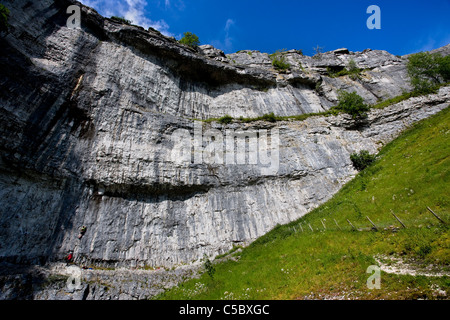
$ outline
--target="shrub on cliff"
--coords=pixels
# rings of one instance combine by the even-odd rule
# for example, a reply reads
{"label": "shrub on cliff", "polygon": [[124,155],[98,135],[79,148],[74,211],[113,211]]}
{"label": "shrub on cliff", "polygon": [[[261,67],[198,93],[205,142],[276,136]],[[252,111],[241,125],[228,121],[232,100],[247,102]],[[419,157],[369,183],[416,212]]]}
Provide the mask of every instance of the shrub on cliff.
{"label": "shrub on cliff", "polygon": [[351,154],[350,158],[352,162],[354,167],[359,171],[363,170],[364,169],[369,166],[372,162],[374,162],[376,157],[375,155],[371,155],[367,150],[363,150],[359,152],[361,153],[355,153]]}
{"label": "shrub on cliff", "polygon": [[347,67],[342,70],[338,71],[334,71],[332,68],[328,67],[327,68],[328,75],[333,78],[344,76],[349,76],[352,80],[357,81],[355,80],[360,79],[360,74],[362,73],[363,69],[358,68],[355,61],[351,59],[348,64]]}
{"label": "shrub on cliff", "polygon": [[438,59],[439,67],[439,73],[445,83],[450,81],[450,56],[446,56]]}
{"label": "shrub on cliff", "polygon": [[407,71],[410,78],[411,85],[414,87],[414,91],[426,93],[431,91],[433,87],[442,82],[446,82],[450,81],[450,56],[441,57],[443,56],[439,53],[435,53],[431,54],[426,52],[419,52],[421,53],[414,54],[410,56],[407,66]]}
{"label": "shrub on cliff", "polygon": [[228,124],[232,122],[233,119],[234,118],[228,115],[226,115],[218,119],[218,122],[222,124]]}
{"label": "shrub on cliff", "polygon": [[262,120],[270,122],[276,122],[277,120],[277,119],[273,112],[272,113],[266,114],[265,113],[262,117]]}
{"label": "shrub on cliff", "polygon": [[120,23],[124,24],[131,25],[131,21],[124,18],[125,17],[112,16],[111,19]]}
{"label": "shrub on cliff", "polygon": [[272,64],[277,70],[286,70],[290,68],[290,64],[286,62],[285,61],[284,57],[277,57],[273,59]]}
{"label": "shrub on cliff", "polygon": [[291,66],[290,64],[285,61],[285,57],[282,54],[283,51],[285,51],[284,48],[283,50],[279,50],[273,54],[270,55],[269,57],[270,57],[272,61],[272,66],[273,64],[274,68],[280,71],[284,71],[290,68]]}
{"label": "shrub on cliff", "polygon": [[0,32],[7,31],[8,31],[8,20],[10,13],[9,9],[2,4],[0,4]]}
{"label": "shrub on cliff", "polygon": [[186,45],[190,47],[195,48],[199,46],[200,42],[198,36],[190,32],[186,32],[182,35],[184,36],[179,40],[179,43]]}
{"label": "shrub on cliff", "polygon": [[344,112],[351,115],[353,119],[356,119],[365,117],[367,112],[371,109],[366,103],[365,105],[363,98],[356,93],[357,92],[352,92],[340,91],[338,95],[338,99],[339,103],[335,108],[336,109]]}

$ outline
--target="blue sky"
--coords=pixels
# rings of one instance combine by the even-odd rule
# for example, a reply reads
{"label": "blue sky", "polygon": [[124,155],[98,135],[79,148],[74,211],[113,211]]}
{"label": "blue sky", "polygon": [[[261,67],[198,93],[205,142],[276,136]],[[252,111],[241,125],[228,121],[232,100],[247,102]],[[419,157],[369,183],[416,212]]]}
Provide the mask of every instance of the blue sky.
{"label": "blue sky", "polygon": [[[81,2],[94,8],[101,14],[108,17],[115,15],[122,16],[146,28],[150,26],[159,30],[164,34],[180,39],[184,31],[189,31],[198,35],[202,44],[211,44],[227,53],[248,49],[271,53],[279,49],[302,49],[305,55],[313,55],[315,47],[319,46],[328,51],[344,47],[352,51],[361,51],[367,48],[385,50],[397,55],[401,55],[434,49],[450,43],[450,0],[354,0],[338,1],[322,0],[318,1],[310,0],[238,0],[217,1],[213,0],[81,0]],[[368,30],[366,22],[371,15],[366,12],[369,5],[377,5],[381,10],[381,29]]]}

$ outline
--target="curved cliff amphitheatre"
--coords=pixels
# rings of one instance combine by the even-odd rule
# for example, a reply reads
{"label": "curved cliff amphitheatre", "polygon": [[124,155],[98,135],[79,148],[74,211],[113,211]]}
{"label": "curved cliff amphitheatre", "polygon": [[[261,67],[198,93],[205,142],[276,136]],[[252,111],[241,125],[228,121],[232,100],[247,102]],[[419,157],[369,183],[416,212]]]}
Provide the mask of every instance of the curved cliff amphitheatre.
{"label": "curved cliff amphitheatre", "polygon": [[[286,71],[273,67],[273,55],[247,50],[227,55],[208,44],[193,49],[157,32],[101,16],[93,9],[71,0],[2,1],[10,9],[9,30],[1,36],[0,105],[1,138],[0,177],[0,257],[4,298],[59,299],[68,291],[73,299],[145,299],[156,295],[203,270],[204,262],[238,247],[245,247],[277,226],[296,221],[330,199],[358,174],[349,156],[364,150],[374,154],[414,124],[447,108],[450,102],[450,87],[442,85],[432,93],[414,96],[382,108],[370,108],[366,116],[357,119],[336,109],[341,91],[356,92],[370,107],[413,91],[407,71],[408,57],[400,57],[378,50],[350,51],[344,48],[309,57],[294,49],[278,53],[289,66]],[[82,268],[84,283],[70,290],[65,287],[68,271],[65,260],[70,252],[73,265]],[[81,7],[81,28],[68,28],[66,10],[71,4]],[[37,279],[27,292],[20,292],[19,284],[30,281],[15,275],[31,274]],[[100,291],[99,277],[114,289]],[[448,45],[437,50],[444,57],[450,53]],[[443,204],[438,214],[448,217],[448,208]],[[357,76],[347,73],[350,64],[357,69]],[[320,225],[344,227],[329,220]]]}

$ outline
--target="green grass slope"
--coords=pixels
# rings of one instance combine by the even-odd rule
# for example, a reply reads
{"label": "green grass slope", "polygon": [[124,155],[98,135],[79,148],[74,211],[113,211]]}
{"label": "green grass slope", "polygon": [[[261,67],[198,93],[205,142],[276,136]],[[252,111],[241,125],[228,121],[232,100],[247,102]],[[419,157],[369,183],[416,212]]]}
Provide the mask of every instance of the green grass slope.
{"label": "green grass slope", "polygon": [[[450,222],[449,172],[450,162],[450,107],[438,114],[415,125],[381,150],[375,163],[361,172],[329,201],[299,220],[287,225],[279,226],[244,249],[230,252],[227,260],[214,263],[215,272],[206,272],[198,278],[187,281],[157,297],[163,299],[319,299],[414,299],[421,298],[432,299],[449,298],[450,278],[446,276],[403,275],[381,272],[380,289],[369,289],[367,283],[369,266],[378,264],[376,256],[388,264],[399,258],[408,268],[421,271],[432,268],[448,274],[450,270],[450,239],[448,225],[443,224],[428,211],[428,206],[445,221]],[[404,229],[392,214],[392,212],[406,225]],[[378,231],[373,230],[368,217],[377,226]],[[359,230],[353,230],[347,219]]]}

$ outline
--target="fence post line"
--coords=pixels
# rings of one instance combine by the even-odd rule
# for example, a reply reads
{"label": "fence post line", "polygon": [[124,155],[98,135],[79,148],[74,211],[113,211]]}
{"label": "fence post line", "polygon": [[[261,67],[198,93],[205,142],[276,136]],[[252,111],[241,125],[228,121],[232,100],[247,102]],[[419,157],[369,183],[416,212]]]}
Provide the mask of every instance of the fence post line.
{"label": "fence post line", "polygon": [[428,210],[438,219],[441,223],[446,224],[446,222],[440,218],[437,214],[433,212],[434,211],[430,209],[432,208],[427,207]]}
{"label": "fence post line", "polygon": [[366,217],[373,226],[375,229],[376,230],[378,231],[378,227],[374,224],[368,216],[366,216]]}
{"label": "fence post line", "polygon": [[392,210],[391,208],[391,213],[398,221],[403,227],[404,228],[406,229],[406,227],[404,223],[396,216]]}
{"label": "fence post line", "polygon": [[334,221],[335,223],[339,229],[340,230],[342,230],[338,224],[335,218]]}
{"label": "fence post line", "polygon": [[348,218],[347,221],[356,232],[357,230],[350,221]]}

